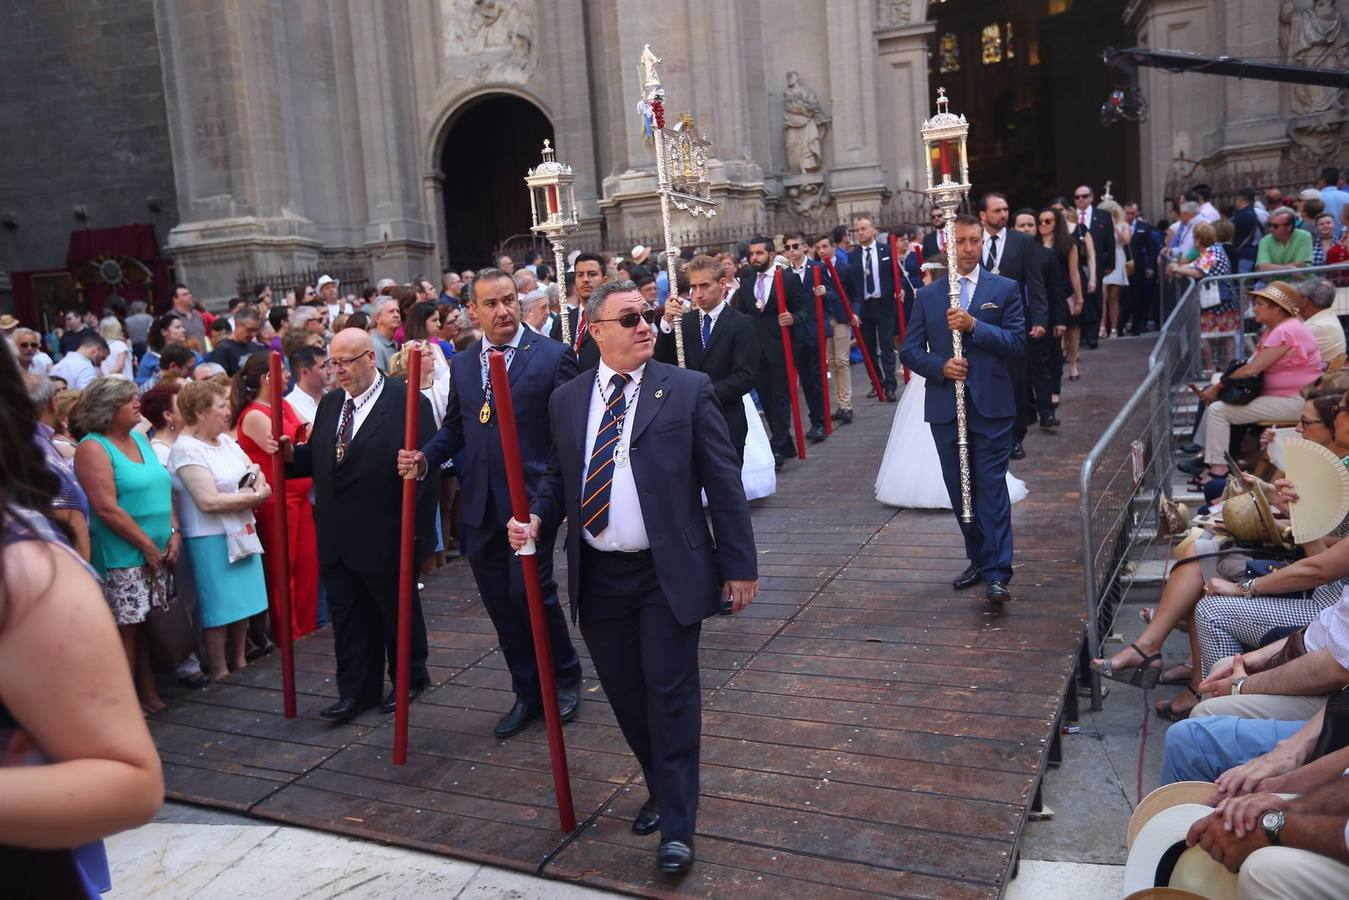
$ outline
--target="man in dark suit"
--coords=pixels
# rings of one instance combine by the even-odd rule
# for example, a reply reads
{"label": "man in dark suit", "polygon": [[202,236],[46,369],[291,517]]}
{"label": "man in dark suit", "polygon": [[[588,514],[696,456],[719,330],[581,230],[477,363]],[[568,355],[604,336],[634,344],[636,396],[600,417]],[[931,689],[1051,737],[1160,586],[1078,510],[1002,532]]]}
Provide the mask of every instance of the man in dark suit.
{"label": "man in dark suit", "polygon": [[1053,337],[1049,335],[1049,314],[1046,288],[1041,267],[1036,263],[1035,239],[1007,227],[1009,210],[1005,195],[991,191],[978,200],[979,219],[983,227],[981,258],[984,269],[1015,281],[1020,289],[1029,341],[1025,359],[1010,361],[1008,365],[1018,406],[1010,459],[1021,459],[1026,455],[1022,445],[1030,421],[1038,418],[1042,429],[1056,428],[1059,423],[1051,403],[1052,388],[1051,355]]}
{"label": "man in dark suit", "polygon": [[[771,447],[778,467],[795,454],[789,392],[797,388],[787,383],[786,359],[781,336],[781,326],[792,327],[806,321],[809,296],[801,282],[774,268],[775,244],[771,238],[759,235],[749,239],[749,260],[753,271],[742,277],[732,305],[750,318],[760,353],[755,386],[768,421]],[[776,287],[780,277],[787,310],[779,314]]]}
{"label": "man in dark suit", "polygon": [[[386,377],[376,369],[370,334],[362,329],[347,329],[334,336],[330,358],[339,389],[329,392],[318,404],[309,443],[286,447],[288,477],[313,478],[319,564],[334,635],[339,700],[319,713],[329,721],[344,721],[378,703],[386,713],[394,709],[394,690],[381,700],[385,664],[392,684],[395,678],[396,664],[402,482],[392,465],[403,442],[407,387],[404,381]],[[438,471],[417,488],[415,564],[433,551],[435,539],[434,517],[438,485]],[[409,694],[414,698],[429,685],[427,635],[419,597],[414,586]],[[420,439],[429,439],[435,428],[430,401],[420,397]]]}
{"label": "man in dark suit", "polygon": [[[497,269],[479,270],[468,290],[484,338],[452,359],[450,391],[442,426],[431,441],[422,441],[422,451],[399,452],[399,473],[437,471],[444,462],[463,451],[462,524],[470,565],[511,675],[515,702],[496,725],[494,734],[503,739],[516,734],[544,712],[522,570],[507,544],[506,525],[512,515],[497,415],[486,357],[495,346],[505,353],[527,491],[533,493],[547,468],[551,447],[547,402],[553,391],[576,376],[576,360],[566,345],[544,338],[521,325],[519,303],[512,277]],[[573,720],[578,711],[581,665],[571,641],[552,575],[553,543],[551,535],[538,547],[538,564],[562,721]]]}
{"label": "man in dark suit", "polygon": [[[1134,264],[1133,272],[1129,276],[1129,286],[1121,323],[1130,322],[1130,334],[1140,335],[1150,322],[1156,325],[1159,305],[1156,278],[1156,262],[1161,250],[1160,234],[1142,217],[1137,203],[1131,201],[1124,206],[1125,217],[1130,229],[1130,256]],[[1248,219],[1258,226],[1252,209]],[[1240,209],[1232,221],[1240,217]]]}
{"label": "man in dark suit", "polygon": [[750,320],[723,300],[721,284],[722,265],[710,256],[695,256],[685,267],[693,309],[679,316],[683,304],[676,298],[667,298],[655,348],[655,360],[669,364],[678,362],[674,330],[676,321],[682,322],[686,367],[707,374],[726,422],[731,442],[742,465],[748,428],[744,397],[753,387],[759,356],[759,349]]}
{"label": "man in dark suit", "polygon": [[[905,364],[926,378],[925,418],[931,427],[948,491],[958,522],[962,506],[956,413],[955,382],[965,382],[970,479],[975,522],[961,524],[970,565],[952,584],[958,591],[985,581],[987,599],[1000,603],[1010,599],[1007,585],[1012,575],[1013,547],[1006,474],[1017,402],[1011,387],[1007,365],[1025,354],[1026,338],[1020,291],[1014,281],[984,270],[979,264],[984,229],[978,219],[962,215],[954,222],[961,307],[950,308],[948,279],[937,280],[918,292],[911,324],[900,354]],[[952,330],[962,331],[963,359],[953,358]]]}
{"label": "man in dark suit", "polygon": [[574,302],[563,302],[559,313],[554,319],[549,336],[558,341],[562,340],[562,319],[566,317],[572,348],[576,355],[580,369],[593,367],[599,361],[598,348],[594,346],[585,327],[584,310],[589,297],[605,281],[603,256],[593,253],[580,253],[573,262],[574,282]]}
{"label": "man in dark suit", "polygon": [[[856,315],[852,295],[846,298],[848,306],[844,307],[842,298],[837,298],[837,306],[827,325],[826,363],[830,376],[830,383],[833,394],[833,420],[849,425],[853,420],[851,361],[852,327],[860,327],[860,319]],[[848,289],[841,275],[835,284],[835,275],[841,271],[846,275],[846,253],[841,259],[830,235],[822,234],[816,237],[814,244],[814,260],[824,267],[823,278],[836,292],[840,283],[845,293]],[[847,317],[847,309],[853,309],[852,320]]]}
{"label": "man in dark suit", "polygon": [[[830,333],[828,321],[843,319],[842,307],[830,277],[823,264],[809,257],[810,246],[803,232],[793,231],[784,234],[784,248],[791,276],[803,286],[807,296],[807,319],[793,329],[793,340],[798,378],[808,408],[811,426],[806,436],[813,444],[825,440],[825,413],[820,366],[820,345],[815,298],[817,294],[822,298],[826,336]],[[815,286],[815,270],[819,272],[819,288]]]}
{"label": "man in dark suit", "polygon": [[940,207],[934,207],[931,211],[931,228],[923,238],[921,248],[924,262],[935,261],[945,263],[946,258],[945,235],[945,213]]}
{"label": "man in dark suit", "polygon": [[1074,204],[1078,212],[1079,222],[1085,226],[1092,239],[1097,265],[1095,290],[1088,294],[1084,284],[1084,299],[1081,328],[1082,342],[1090,349],[1095,349],[1098,345],[1102,305],[1101,295],[1105,278],[1115,268],[1116,246],[1114,227],[1111,215],[1094,206],[1094,192],[1088,185],[1081,185],[1074,192]]}
{"label": "man in dark suit", "polygon": [[[684,873],[691,867],[697,807],[701,701],[697,653],[701,621],[718,613],[726,598],[736,613],[753,600],[757,590],[756,550],[737,459],[707,375],[652,361],[655,316],[631,282],[617,282],[597,290],[589,306],[589,328],[601,350],[601,364],[553,393],[549,410],[558,464],[540,484],[528,526],[511,522],[511,545],[554,531],[566,516],[569,595],[598,676],[621,729],[641,765],[651,795],[632,824],[637,834],[662,833],[656,862],[665,873]],[[701,492],[706,491],[712,532],[702,505]]]}
{"label": "man in dark suit", "polygon": [[861,298],[861,309],[853,308],[860,316],[862,337],[879,367],[886,401],[895,402],[898,383],[896,374],[895,341],[898,325],[893,272],[889,244],[878,239],[878,234],[870,218],[863,216],[854,219],[854,232],[858,241],[850,255],[847,284],[851,296]]}

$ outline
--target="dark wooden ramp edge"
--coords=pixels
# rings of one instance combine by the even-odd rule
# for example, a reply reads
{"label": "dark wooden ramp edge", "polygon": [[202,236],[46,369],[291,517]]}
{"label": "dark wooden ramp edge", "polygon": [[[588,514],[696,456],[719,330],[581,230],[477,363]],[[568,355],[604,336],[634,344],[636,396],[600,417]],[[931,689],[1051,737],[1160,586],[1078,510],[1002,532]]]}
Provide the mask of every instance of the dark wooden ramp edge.
{"label": "dark wooden ramp edge", "polygon": [[331,638],[326,629],[297,644],[298,719],[282,718],[278,660],[269,656],[203,692],[168,691],[169,708],[151,719],[171,798],[639,895],[767,897],[808,888],[812,897],[857,896],[993,897],[1006,885],[1071,679],[1084,623],[1076,469],[1143,369],[1145,342],[1124,340],[1083,356],[1083,381],[1067,385],[1058,434],[1032,433],[1025,442],[1029,457],[1012,469],[1030,484],[1031,496],[1014,508],[1017,565],[1013,603],[1001,612],[984,603],[981,590],[958,594],[949,583],[965,564],[957,526],[950,511],[898,511],[876,504],[872,489],[895,407],[859,398],[856,420],[779,473],[779,493],[755,504],[754,523],[761,561],[761,596],[742,616],[705,623],[701,654],[704,705],[703,762],[696,867],[681,883],[664,880],[653,867],[657,837],[637,838],[628,825],[647,793],[596,681],[586,678],[582,713],[565,731],[579,829],[569,837],[559,834],[542,724],[504,743],[491,737],[495,720],[510,704],[509,678],[466,563],[429,578],[424,596],[435,688],[413,707],[408,765],[392,766],[392,717],[369,712],[340,727],[324,723],[316,713],[335,698]]}

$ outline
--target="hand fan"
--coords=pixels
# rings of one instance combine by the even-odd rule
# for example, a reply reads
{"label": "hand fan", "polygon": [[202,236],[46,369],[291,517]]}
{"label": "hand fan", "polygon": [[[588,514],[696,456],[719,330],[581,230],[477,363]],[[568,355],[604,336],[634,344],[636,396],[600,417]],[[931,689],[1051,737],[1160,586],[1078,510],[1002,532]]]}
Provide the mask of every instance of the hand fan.
{"label": "hand fan", "polygon": [[1293,484],[1299,499],[1289,507],[1294,541],[1299,544],[1318,539],[1336,529],[1349,513],[1349,470],[1331,450],[1305,439],[1291,439],[1284,442],[1285,476]]}

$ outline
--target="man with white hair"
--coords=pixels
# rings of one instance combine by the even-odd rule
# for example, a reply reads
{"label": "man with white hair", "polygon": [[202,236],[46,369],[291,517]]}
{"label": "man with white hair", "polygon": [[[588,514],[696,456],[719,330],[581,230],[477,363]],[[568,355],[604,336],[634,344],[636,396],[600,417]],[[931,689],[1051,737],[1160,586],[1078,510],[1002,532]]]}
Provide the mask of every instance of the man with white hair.
{"label": "man with white hair", "polygon": [[549,336],[544,328],[551,314],[547,294],[535,291],[528,297],[521,298],[522,321],[531,329],[537,333],[546,337]]}
{"label": "man with white hair", "polygon": [[203,362],[192,369],[191,379],[195,381],[204,381],[209,380],[219,375],[227,375],[225,368],[221,364],[214,362]]}
{"label": "man with white hair", "polygon": [[1312,260],[1313,250],[1311,234],[1295,227],[1296,213],[1290,207],[1282,206],[1273,210],[1269,215],[1268,231],[1259,242],[1255,267],[1255,271],[1266,271],[1309,266]]}
{"label": "man with white hair", "polygon": [[16,347],[19,364],[22,371],[44,376],[52,368],[53,364],[51,357],[42,350],[41,337],[35,330],[24,327],[20,327],[13,331],[13,339]]}
{"label": "man with white hair", "polygon": [[391,297],[382,297],[376,305],[371,334],[377,367],[381,372],[387,373],[390,361],[399,349],[394,337],[397,330],[402,323],[398,302]]}
{"label": "man with white hair", "polygon": [[1329,362],[1344,355],[1346,350],[1345,333],[1333,309],[1336,291],[1335,285],[1326,278],[1301,281],[1296,285],[1301,302],[1298,313],[1315,339],[1323,361]]}

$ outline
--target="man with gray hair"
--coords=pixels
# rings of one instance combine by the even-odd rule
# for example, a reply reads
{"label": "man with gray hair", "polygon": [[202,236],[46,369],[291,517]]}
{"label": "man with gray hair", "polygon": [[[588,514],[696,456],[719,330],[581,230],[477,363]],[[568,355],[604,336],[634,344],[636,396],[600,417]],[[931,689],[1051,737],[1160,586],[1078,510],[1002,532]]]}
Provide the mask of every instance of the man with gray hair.
{"label": "man with gray hair", "polygon": [[1310,233],[1295,227],[1296,212],[1287,206],[1281,206],[1270,212],[1267,232],[1258,244],[1255,271],[1270,271],[1289,268],[1310,266],[1313,254],[1313,245]]}
{"label": "man with gray hair", "polygon": [[46,375],[53,365],[51,357],[42,350],[41,336],[35,330],[21,326],[13,332],[13,338],[17,351],[18,360],[21,371],[41,375]]}
{"label": "man with gray hair", "polygon": [[195,381],[205,381],[222,374],[229,375],[221,364],[214,362],[203,362],[195,367],[192,371],[191,379]]}
{"label": "man with gray hair", "polygon": [[147,311],[147,306],[144,301],[138,300],[132,302],[129,307],[129,314],[125,321],[125,328],[127,336],[131,343],[133,351],[138,358],[144,355],[147,346],[148,334],[154,319]]}
{"label": "man with gray hair", "polygon": [[1345,355],[1346,343],[1344,330],[1332,308],[1335,300],[1336,288],[1327,278],[1300,281],[1296,286],[1301,300],[1299,314],[1315,339],[1323,361],[1329,363]]}
{"label": "man with gray hair", "polygon": [[391,297],[381,297],[376,304],[371,335],[376,358],[376,365],[379,370],[387,373],[390,361],[397,352],[399,348],[394,336],[398,328],[402,324],[398,301]]}
{"label": "man with gray hair", "polygon": [[530,329],[543,336],[548,337],[546,325],[551,313],[547,293],[535,291],[529,295],[521,298],[521,306],[522,320]]}

